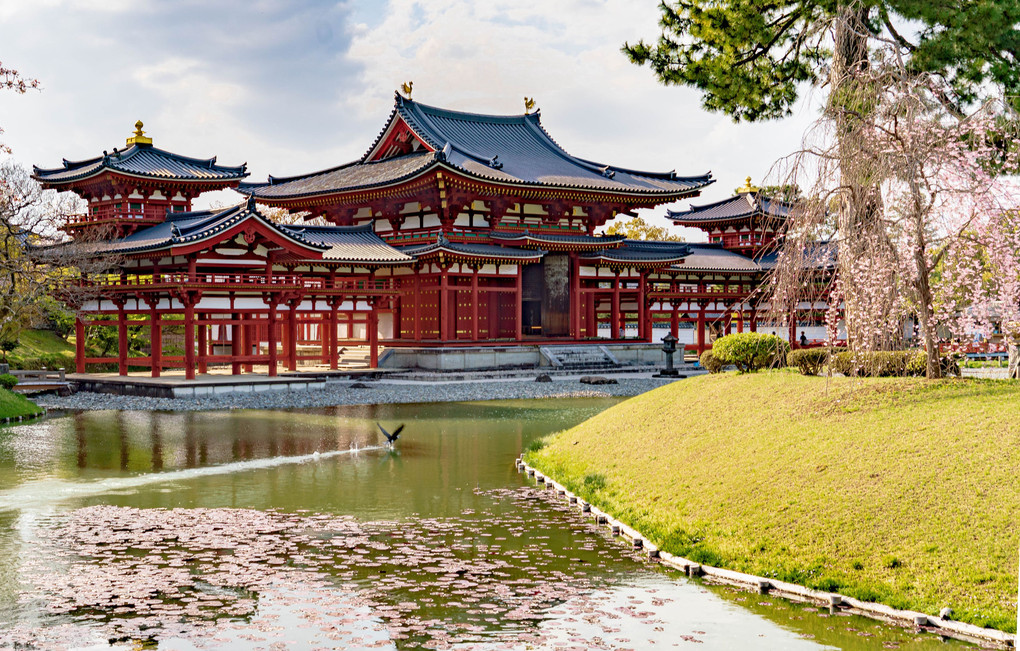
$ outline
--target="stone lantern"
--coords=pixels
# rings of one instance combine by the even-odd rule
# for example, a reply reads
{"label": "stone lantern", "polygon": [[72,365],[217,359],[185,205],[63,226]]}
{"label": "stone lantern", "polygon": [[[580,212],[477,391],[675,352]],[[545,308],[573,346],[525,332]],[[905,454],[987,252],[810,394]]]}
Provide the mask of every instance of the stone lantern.
{"label": "stone lantern", "polygon": [[677,350],[677,346],[678,338],[669,333],[662,339],[663,345],[662,350],[666,356],[666,367],[656,377],[679,377],[679,374],[673,363],[673,357]]}

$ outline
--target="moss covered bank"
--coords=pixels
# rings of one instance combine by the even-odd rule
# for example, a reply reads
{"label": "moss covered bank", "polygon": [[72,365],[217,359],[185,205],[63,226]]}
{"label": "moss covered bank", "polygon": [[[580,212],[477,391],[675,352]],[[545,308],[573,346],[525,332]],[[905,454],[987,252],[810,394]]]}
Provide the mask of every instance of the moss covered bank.
{"label": "moss covered bank", "polygon": [[1020,384],[1002,381],[820,378],[779,371],[750,375],[721,374],[677,382],[629,400],[549,440],[545,447],[526,454],[527,461],[596,505],[643,532],[663,550],[697,561],[932,614],[949,605],[959,620],[1011,632],[1015,631],[1020,515]]}

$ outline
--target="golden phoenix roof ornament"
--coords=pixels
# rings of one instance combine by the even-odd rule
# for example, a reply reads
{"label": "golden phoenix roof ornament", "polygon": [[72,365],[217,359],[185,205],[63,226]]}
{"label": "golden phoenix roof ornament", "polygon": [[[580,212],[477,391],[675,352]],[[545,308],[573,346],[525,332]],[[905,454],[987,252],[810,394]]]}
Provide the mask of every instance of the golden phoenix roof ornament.
{"label": "golden phoenix roof ornament", "polygon": [[528,97],[524,97],[525,110],[525,114],[529,114],[535,107],[536,104],[534,98]]}
{"label": "golden phoenix roof ornament", "polygon": [[143,129],[144,123],[139,119],[135,124],[135,130],[134,135],[126,140],[126,146],[129,147],[134,144],[145,145],[152,145],[152,138],[145,136]]}
{"label": "golden phoenix roof ornament", "polygon": [[413,81],[407,81],[401,85],[401,90],[405,97],[410,101],[411,97],[413,86]]}
{"label": "golden phoenix roof ornament", "polygon": [[737,194],[746,193],[751,193],[758,192],[761,188],[752,185],[752,177],[748,176],[745,180],[745,185],[737,189],[736,192]]}

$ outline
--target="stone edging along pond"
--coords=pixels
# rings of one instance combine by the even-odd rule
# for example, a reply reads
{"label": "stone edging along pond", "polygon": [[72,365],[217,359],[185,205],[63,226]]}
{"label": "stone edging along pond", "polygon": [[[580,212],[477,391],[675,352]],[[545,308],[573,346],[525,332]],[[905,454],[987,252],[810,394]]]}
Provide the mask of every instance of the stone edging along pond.
{"label": "stone edging along pond", "polygon": [[838,594],[814,590],[794,584],[697,563],[661,550],[649,542],[644,535],[576,496],[565,487],[525,463],[522,455],[515,462],[518,472],[525,473],[549,490],[553,490],[583,513],[587,513],[599,523],[608,527],[613,535],[618,535],[630,541],[633,547],[644,549],[649,559],[679,570],[692,577],[700,576],[710,581],[752,590],[762,594],[769,594],[793,601],[809,603],[829,608],[831,612],[841,611],[931,632],[941,636],[976,643],[988,648],[1015,649],[1016,636],[1000,631],[911,611],[897,609],[881,604],[863,601]]}

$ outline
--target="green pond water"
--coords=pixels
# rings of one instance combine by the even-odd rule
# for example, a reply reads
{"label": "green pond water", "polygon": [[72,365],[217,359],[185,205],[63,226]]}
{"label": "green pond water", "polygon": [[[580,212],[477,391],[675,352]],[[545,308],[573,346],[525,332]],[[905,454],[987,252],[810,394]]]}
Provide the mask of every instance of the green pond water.
{"label": "green pond water", "polygon": [[[332,408],[314,410],[163,413],[106,411],[72,414],[0,431],[0,648],[322,649],[652,649],[690,647],[704,649],[920,649],[964,646],[934,636],[687,579],[649,562],[516,472],[512,461],[532,440],[580,422],[617,402],[613,399],[556,400]],[[391,430],[404,422],[404,433],[393,450],[384,448],[377,422]]]}

